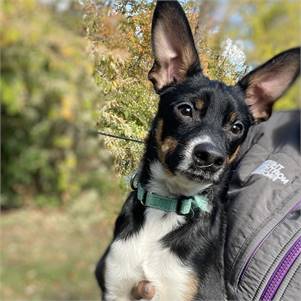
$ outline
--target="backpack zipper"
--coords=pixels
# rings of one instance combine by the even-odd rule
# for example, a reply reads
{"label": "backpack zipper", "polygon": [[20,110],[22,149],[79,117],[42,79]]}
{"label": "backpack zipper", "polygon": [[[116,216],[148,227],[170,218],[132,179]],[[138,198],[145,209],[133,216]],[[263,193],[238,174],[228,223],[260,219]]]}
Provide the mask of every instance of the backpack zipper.
{"label": "backpack zipper", "polygon": [[287,218],[289,214],[296,210],[298,210],[301,205],[301,200],[299,200],[285,215],[278,223],[274,225],[262,239],[255,247],[253,251],[252,251],[243,265],[241,270],[239,274],[238,281],[238,285],[240,284],[244,277],[245,273],[248,269],[249,266],[251,262],[251,259],[256,255],[257,251],[265,241],[275,229],[278,225],[282,223],[282,221],[286,219]]}
{"label": "backpack zipper", "polygon": [[300,236],[297,240],[290,248],[286,253],[274,271],[267,284],[260,298],[261,301],[271,301],[277,292],[277,291],[284,279],[293,264],[301,253],[301,238]]}

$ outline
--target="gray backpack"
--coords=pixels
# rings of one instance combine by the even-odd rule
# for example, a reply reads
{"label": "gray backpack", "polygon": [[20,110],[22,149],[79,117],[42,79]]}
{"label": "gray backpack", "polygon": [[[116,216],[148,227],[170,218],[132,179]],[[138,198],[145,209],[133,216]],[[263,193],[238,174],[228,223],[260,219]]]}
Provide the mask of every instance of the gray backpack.
{"label": "gray backpack", "polygon": [[229,300],[292,300],[290,301],[301,300],[301,166],[300,143],[300,111],[274,113],[270,120],[252,128],[250,133],[242,148],[242,158],[234,169],[232,183],[229,190],[228,221],[227,238],[225,252],[225,264],[228,295]]}

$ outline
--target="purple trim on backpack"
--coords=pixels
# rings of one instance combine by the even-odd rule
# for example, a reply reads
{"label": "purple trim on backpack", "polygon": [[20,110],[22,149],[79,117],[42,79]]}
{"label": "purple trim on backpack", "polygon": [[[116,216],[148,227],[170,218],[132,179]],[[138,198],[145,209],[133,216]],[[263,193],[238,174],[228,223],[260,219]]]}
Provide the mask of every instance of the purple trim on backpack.
{"label": "purple trim on backpack", "polygon": [[238,283],[240,283],[243,277],[251,262],[251,260],[255,255],[257,251],[261,246],[264,242],[270,235],[273,231],[283,220],[287,218],[288,214],[300,209],[301,207],[301,200],[299,200],[289,211],[271,230],[267,233],[265,237],[263,237],[261,241],[257,244],[252,252],[248,257],[245,264],[244,264],[242,269],[239,275],[239,279]]}
{"label": "purple trim on backpack", "polygon": [[260,298],[261,301],[271,301],[275,295],[277,291],[284,279],[293,264],[301,253],[301,237],[299,237],[299,238],[290,248],[280,262],[270,278]]}

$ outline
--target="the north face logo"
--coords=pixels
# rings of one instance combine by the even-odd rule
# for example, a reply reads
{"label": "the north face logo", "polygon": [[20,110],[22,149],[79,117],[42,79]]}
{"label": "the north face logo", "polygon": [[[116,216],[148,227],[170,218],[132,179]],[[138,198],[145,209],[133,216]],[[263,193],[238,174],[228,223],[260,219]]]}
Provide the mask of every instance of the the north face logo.
{"label": "the north face logo", "polygon": [[271,160],[268,160],[264,162],[250,174],[257,174],[265,176],[272,180],[274,182],[278,180],[285,184],[289,183],[289,179],[280,171],[284,168],[284,166],[275,161]]}

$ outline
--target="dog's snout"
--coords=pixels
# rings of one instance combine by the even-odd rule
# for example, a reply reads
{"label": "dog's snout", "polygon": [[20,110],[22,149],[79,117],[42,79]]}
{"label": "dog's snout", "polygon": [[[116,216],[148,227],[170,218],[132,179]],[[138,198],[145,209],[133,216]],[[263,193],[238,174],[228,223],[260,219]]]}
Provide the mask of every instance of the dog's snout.
{"label": "dog's snout", "polygon": [[216,168],[220,168],[224,163],[225,159],[223,155],[213,144],[209,143],[201,143],[203,144],[199,144],[195,147],[193,152],[194,160],[197,165],[206,167],[208,166],[212,166]]}

